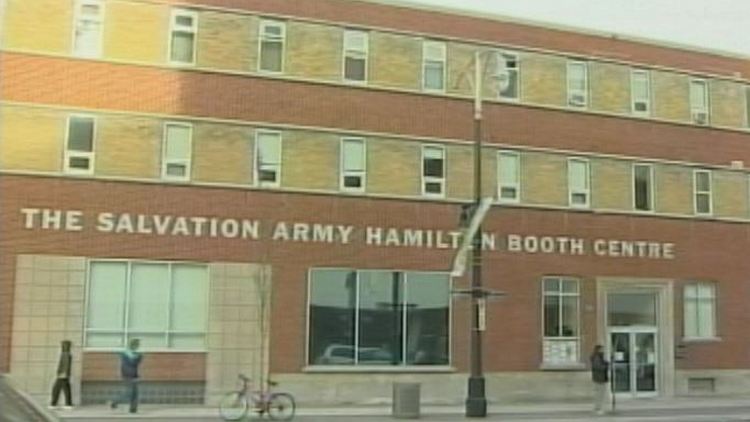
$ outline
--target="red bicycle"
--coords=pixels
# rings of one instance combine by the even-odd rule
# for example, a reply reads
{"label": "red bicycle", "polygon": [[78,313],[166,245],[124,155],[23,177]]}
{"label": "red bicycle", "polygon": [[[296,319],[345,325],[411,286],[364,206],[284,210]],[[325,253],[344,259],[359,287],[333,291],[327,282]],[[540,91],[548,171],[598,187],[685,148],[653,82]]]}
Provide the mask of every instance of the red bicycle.
{"label": "red bicycle", "polygon": [[270,380],[268,382],[268,387],[266,391],[249,389],[250,379],[243,374],[239,374],[238,377],[241,382],[242,386],[240,390],[228,393],[220,402],[219,410],[222,418],[226,421],[236,421],[245,417],[251,409],[257,413],[262,417],[265,413],[273,420],[279,420],[286,421],[291,420],[294,416],[296,407],[294,397],[289,393],[272,391],[272,388],[279,384]]}

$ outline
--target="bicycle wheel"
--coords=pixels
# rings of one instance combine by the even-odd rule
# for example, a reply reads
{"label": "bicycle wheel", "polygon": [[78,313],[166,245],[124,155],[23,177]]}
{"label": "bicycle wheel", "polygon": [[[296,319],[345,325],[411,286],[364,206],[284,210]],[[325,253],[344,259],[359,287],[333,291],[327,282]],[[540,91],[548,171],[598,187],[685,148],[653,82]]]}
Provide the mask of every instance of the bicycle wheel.
{"label": "bicycle wheel", "polygon": [[229,421],[236,421],[245,417],[248,411],[248,398],[241,392],[232,392],[223,397],[220,403],[219,409],[222,419]]}
{"label": "bicycle wheel", "polygon": [[268,414],[271,419],[287,421],[292,419],[295,414],[295,402],[293,396],[287,393],[275,393],[269,398],[268,405]]}

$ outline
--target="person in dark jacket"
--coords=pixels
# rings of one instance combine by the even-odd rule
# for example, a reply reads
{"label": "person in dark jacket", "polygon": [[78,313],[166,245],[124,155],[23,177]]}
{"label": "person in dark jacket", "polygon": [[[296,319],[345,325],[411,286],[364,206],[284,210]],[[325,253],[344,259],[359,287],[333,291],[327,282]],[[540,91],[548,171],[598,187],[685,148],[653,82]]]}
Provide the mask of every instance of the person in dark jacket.
{"label": "person in dark jacket", "polygon": [[590,357],[592,380],[594,384],[594,411],[599,414],[604,414],[605,410],[608,405],[608,392],[609,370],[609,363],[605,358],[602,346],[596,344]]}
{"label": "person in dark jacket", "polygon": [[71,375],[72,359],[71,347],[72,345],[71,341],[67,340],[63,340],[61,343],[61,350],[56,373],[56,378],[52,389],[51,402],[50,407],[56,408],[58,405],[59,398],[61,391],[65,397],[65,404],[64,408],[68,409],[72,408],[71,391],[70,379]]}
{"label": "person in dark jacket", "polygon": [[120,361],[120,370],[125,389],[124,393],[110,403],[110,408],[115,409],[120,403],[129,403],[129,413],[136,413],[138,405],[138,396],[139,366],[142,360],[142,354],[137,351],[140,345],[139,339],[132,339],[129,344],[127,349],[119,353]]}

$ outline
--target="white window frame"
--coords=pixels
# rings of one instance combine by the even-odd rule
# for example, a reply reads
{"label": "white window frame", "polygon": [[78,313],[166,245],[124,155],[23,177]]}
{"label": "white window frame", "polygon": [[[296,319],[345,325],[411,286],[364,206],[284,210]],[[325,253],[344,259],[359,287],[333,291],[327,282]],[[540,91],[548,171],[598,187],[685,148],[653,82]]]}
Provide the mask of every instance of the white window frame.
{"label": "white window frame", "polygon": [[[75,6],[71,48],[73,56],[87,58],[101,58],[102,52],[104,26],[105,6],[104,1],[100,0],[76,0]],[[99,23],[99,27],[98,42],[96,51],[80,51],[76,50],[77,33],[79,21],[84,20],[93,20]],[[97,6],[100,14],[94,18],[88,17],[84,18],[81,12],[84,6],[91,6],[89,5]]]}
{"label": "white window frame", "polygon": [[[196,11],[180,8],[176,8],[171,11],[169,36],[168,43],[168,60],[169,64],[179,66],[192,66],[196,64],[198,32],[198,12]],[[176,33],[189,33],[193,35],[193,40],[191,61],[187,62],[173,60],[172,55],[173,51],[172,50],[173,39]],[[193,24],[189,27],[177,24],[177,17],[190,17]]]}
{"label": "white window frame", "polygon": [[[548,365],[556,365],[567,366],[579,364],[582,356],[581,349],[581,316],[582,312],[581,305],[581,281],[575,277],[561,276],[545,276],[542,278],[541,295],[541,319],[542,347],[549,342],[574,342],[577,351],[575,359],[565,363],[559,363],[549,362],[544,359],[544,353],[542,353],[542,363]],[[558,319],[559,323],[563,321],[562,312],[563,308],[562,303],[562,297],[577,297],[576,336],[558,336],[556,337],[546,336],[545,329],[545,298],[548,296],[556,296],[560,298],[558,310],[559,314]],[[561,287],[555,294],[547,292],[545,288],[545,282],[557,280],[561,283],[564,281],[571,281],[576,283],[576,293],[567,292],[563,292]]]}
{"label": "white window frame", "polygon": [[[344,82],[355,84],[367,84],[369,77],[369,32],[360,30],[348,29],[344,31],[342,56],[342,78]],[[347,79],[346,74],[346,59],[350,52],[356,54],[360,54],[364,56],[364,80]],[[349,46],[351,38],[355,36],[364,36],[364,46],[362,50],[353,49]]]}
{"label": "white window frame", "polygon": [[[689,82],[689,96],[691,117],[691,121],[695,124],[706,126],[710,125],[710,90],[708,81],[706,79],[698,78],[691,78]],[[697,85],[703,85],[704,108],[693,103],[692,98],[693,87]]]}
{"label": "white window frame", "polygon": [[[577,60],[568,60],[566,67],[566,87],[567,107],[579,109],[587,109],[589,102],[589,75],[588,62]],[[583,79],[584,88],[582,90],[574,89],[571,86],[572,81],[571,77],[572,75],[571,68],[575,66],[582,66],[584,78]],[[573,101],[575,95],[582,95],[583,100],[577,103]]]}
{"label": "white window frame", "polygon": [[[258,43],[258,56],[257,71],[272,74],[279,74],[283,73],[285,69],[286,45],[286,23],[282,21],[269,19],[262,19],[259,24]],[[281,56],[280,71],[264,69],[262,67],[263,59],[262,61],[263,41],[273,42],[277,42],[281,44]],[[265,27],[275,27],[273,26],[281,28],[281,34],[280,39],[266,39]]]}
{"label": "white window frame", "polygon": [[[446,88],[447,66],[447,50],[446,43],[440,41],[428,40],[423,40],[422,49],[422,90],[430,92],[445,92]],[[426,86],[427,78],[427,69],[429,63],[440,63],[442,66],[442,88],[434,88]],[[432,58],[428,57],[428,53],[431,49],[440,50],[440,57],[436,58]]]}
{"label": "white window frame", "polygon": [[[651,213],[655,212],[655,178],[654,165],[646,163],[633,162],[631,169],[633,191],[632,189],[633,198],[632,205],[634,211],[638,212]],[[649,202],[650,208],[646,210],[638,209],[637,205],[636,167],[647,167],[649,171]]]}
{"label": "white window frame", "polygon": [[[63,166],[65,174],[78,175],[93,175],[95,167],[95,158],[97,131],[97,123],[95,115],[83,114],[73,114],[68,116],[65,135],[64,152],[64,166]],[[92,148],[91,152],[73,151],[69,150],[71,124],[73,119],[88,119],[92,121]],[[73,158],[84,158],[89,160],[89,168],[86,170],[70,167],[70,160]]]}
{"label": "white window frame", "polygon": [[[591,170],[590,161],[587,159],[576,157],[572,157],[567,159],[568,198],[568,205],[573,208],[586,209],[590,208],[591,204]],[[575,162],[584,163],[586,170],[586,189],[575,189],[572,185],[572,168],[571,164]],[[585,204],[575,204],[573,200],[573,194],[585,194],[586,200]]]}
{"label": "white window frame", "polygon": [[[445,146],[434,144],[423,144],[421,148],[421,186],[422,196],[438,198],[444,198],[446,194],[447,157],[447,154]],[[442,164],[443,174],[442,178],[431,176],[425,176],[425,165],[426,151],[431,149],[437,150],[441,151],[443,166]],[[438,193],[427,192],[426,187],[427,183],[439,183],[442,192]]]}
{"label": "white window frame", "polygon": [[[350,192],[364,192],[366,187],[367,165],[367,142],[365,138],[359,137],[342,137],[340,143],[340,164],[339,168],[340,180],[340,187],[341,191]],[[359,171],[346,170],[345,165],[346,160],[345,153],[345,144],[349,142],[356,142],[361,143],[363,152],[362,155],[363,169]],[[347,187],[345,184],[345,178],[348,176],[357,176],[361,178],[361,185],[359,188],[355,187]]]}
{"label": "white window frame", "polygon": [[[709,216],[713,214],[713,182],[712,171],[703,169],[695,169],[693,172],[693,189],[694,207],[694,211],[695,215]],[[708,174],[709,191],[698,191],[698,174]],[[698,195],[708,195],[709,201],[708,199],[709,208],[708,212],[699,212],[698,207]]]}
{"label": "white window frame", "polygon": [[[631,69],[631,111],[633,115],[644,117],[647,117],[651,115],[651,99],[652,95],[650,71],[645,69]],[[636,78],[642,75],[645,79],[645,84],[647,91],[647,98],[643,99],[641,98],[637,99],[635,90],[636,82]],[[645,104],[645,110],[641,111],[637,110],[637,105],[640,101]]]}
{"label": "white window frame", "polygon": [[[508,203],[515,204],[520,203],[521,191],[521,156],[517,151],[505,150],[501,150],[497,152],[497,178],[498,182],[497,193],[497,201],[501,203]],[[511,183],[501,180],[502,168],[502,156],[513,157],[516,161],[516,183]],[[502,197],[502,188],[514,188],[516,193],[515,198],[510,199]]]}
{"label": "white window frame", "polygon": [[[254,179],[254,185],[258,187],[277,188],[281,186],[281,181],[283,162],[283,135],[281,131],[265,129],[261,129],[256,131],[255,135],[253,175]],[[259,153],[260,147],[259,139],[264,135],[276,136],[278,143],[278,148],[279,152],[278,163],[266,163],[264,164],[260,162],[261,157]],[[261,166],[273,168],[276,172],[276,180],[273,182],[261,181],[259,176],[260,174]]]}
{"label": "white window frame", "polygon": [[[514,68],[509,68],[501,69],[497,68],[497,72],[502,72],[515,73],[516,77],[516,88],[515,90],[517,95],[515,97],[503,96],[502,91],[503,90],[497,89],[497,98],[506,101],[516,102],[521,100],[521,89],[522,85],[521,81],[520,60],[520,56],[517,52],[502,50],[496,52],[507,61],[507,58],[512,57],[516,65]],[[509,81],[513,79],[510,77]]]}
{"label": "white window frame", "polygon": [[[717,303],[718,305],[716,283],[704,282],[691,282],[683,285],[683,338],[688,341],[693,340],[717,339],[717,316],[718,314]],[[710,311],[712,315],[712,320],[711,333],[699,333],[701,310],[701,301],[708,301],[710,304]],[[686,310],[688,301],[694,301],[697,314],[694,318],[698,324],[694,329],[696,331],[691,333],[687,323]],[[712,294],[708,297],[701,297],[699,293],[702,287],[709,287]],[[693,294],[691,295],[691,289]]]}
{"label": "white window frame", "polygon": [[[162,172],[162,180],[173,181],[188,181],[191,179],[192,169],[193,127],[193,125],[189,123],[172,121],[164,122],[163,128],[162,143],[162,164],[161,168]],[[168,131],[169,127],[182,127],[189,130],[189,143],[190,157],[187,159],[171,159],[167,157]],[[185,176],[181,176],[168,175],[168,164],[181,164],[185,166]]]}

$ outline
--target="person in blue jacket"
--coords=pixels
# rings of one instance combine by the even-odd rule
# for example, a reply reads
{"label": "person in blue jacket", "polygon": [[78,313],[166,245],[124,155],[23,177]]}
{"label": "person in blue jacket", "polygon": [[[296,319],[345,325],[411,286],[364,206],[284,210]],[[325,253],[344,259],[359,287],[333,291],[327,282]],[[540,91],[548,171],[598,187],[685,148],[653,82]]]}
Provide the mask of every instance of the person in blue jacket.
{"label": "person in blue jacket", "polygon": [[129,343],[128,347],[123,351],[119,353],[120,361],[120,370],[125,389],[124,393],[110,403],[111,408],[114,409],[121,403],[129,403],[129,413],[136,413],[138,405],[138,397],[139,367],[142,361],[142,355],[138,350],[140,343],[140,339],[132,339]]}

